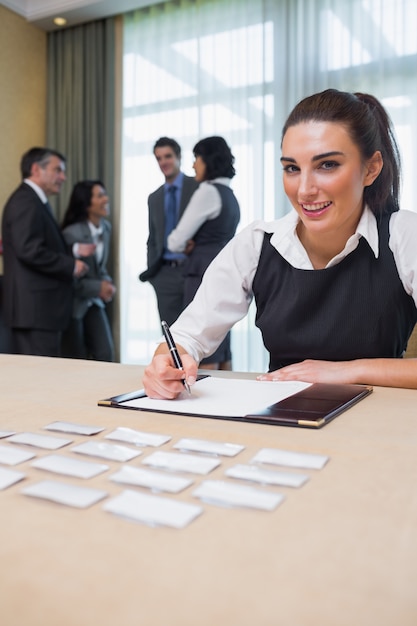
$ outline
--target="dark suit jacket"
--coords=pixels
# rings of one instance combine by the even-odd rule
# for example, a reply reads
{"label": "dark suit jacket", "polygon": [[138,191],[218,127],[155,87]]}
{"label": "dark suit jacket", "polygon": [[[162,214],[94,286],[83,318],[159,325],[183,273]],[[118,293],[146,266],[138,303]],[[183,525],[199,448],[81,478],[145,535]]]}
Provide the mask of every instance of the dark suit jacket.
{"label": "dark suit jacket", "polygon": [[[148,197],[149,219],[149,235],[147,243],[147,255],[148,269],[139,276],[140,280],[144,282],[155,275],[161,267],[164,248],[165,222],[164,197],[164,184]],[[192,195],[199,185],[195,178],[184,175],[179,211],[179,217],[183,213]]]}
{"label": "dark suit jacket", "polygon": [[[83,257],[82,260],[89,265],[89,270],[86,275],[75,281],[75,293],[73,307],[73,317],[79,319],[83,317],[88,309],[90,300],[96,298],[96,304],[104,308],[106,304],[98,297],[100,290],[102,280],[112,281],[106,266],[109,254],[111,234],[111,226],[109,221],[104,219],[100,222],[103,229],[103,257],[100,263],[97,260],[95,255],[88,257]],[[81,221],[67,226],[63,231],[63,235],[70,251],[74,243],[93,243],[90,229],[86,221]]]}
{"label": "dark suit jacket", "polygon": [[60,331],[66,328],[71,318],[74,260],[68,253],[66,245],[59,228],[52,214],[29,185],[22,183],[7,201],[3,213],[2,226],[4,269],[4,316],[6,324],[13,328],[39,329],[53,331]]}

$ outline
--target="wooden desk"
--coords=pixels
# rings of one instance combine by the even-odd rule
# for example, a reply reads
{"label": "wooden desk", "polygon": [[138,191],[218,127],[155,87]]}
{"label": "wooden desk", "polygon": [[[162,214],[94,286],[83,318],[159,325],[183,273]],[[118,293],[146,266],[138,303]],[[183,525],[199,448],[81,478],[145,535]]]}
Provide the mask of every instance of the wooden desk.
{"label": "wooden desk", "polygon": [[[84,511],[22,496],[23,481],[0,493],[0,623],[4,626],[356,626],[416,626],[417,620],[417,391],[376,388],[373,394],[319,431],[164,415],[97,407],[97,399],[140,388],[141,367],[81,361],[1,355],[1,429],[38,432],[51,421],[63,420],[106,427],[99,437],[119,425],[173,436],[173,440],[159,449],[169,449],[182,435],[246,445],[237,462],[246,462],[263,446],[330,455],[330,462],[300,489],[278,489],[288,497],[273,513],[205,506],[205,513],[183,530],[148,527],[119,519],[103,511],[100,503]],[[114,494],[123,489],[107,480],[110,472],[121,466],[112,462],[110,471],[90,481],[67,479],[72,483],[95,486]],[[31,467],[30,461],[14,468],[27,472],[26,484],[54,476]],[[221,479],[225,468],[238,460],[228,459],[208,477]],[[177,497],[196,504],[191,487]],[[138,464],[152,449],[131,463]],[[72,455],[67,447],[61,453]]]}

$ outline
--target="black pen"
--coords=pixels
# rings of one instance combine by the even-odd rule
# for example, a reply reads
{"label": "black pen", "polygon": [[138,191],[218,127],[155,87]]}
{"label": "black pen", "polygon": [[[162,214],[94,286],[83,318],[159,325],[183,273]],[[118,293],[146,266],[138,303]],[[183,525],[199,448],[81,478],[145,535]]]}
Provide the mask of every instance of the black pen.
{"label": "black pen", "polygon": [[[161,323],[164,336],[170,352],[175,368],[182,370],[184,369],[177,347],[173,338],[170,331],[168,324],[163,320]],[[185,388],[189,394],[191,394],[191,390],[189,385],[185,379],[183,379],[182,382]]]}

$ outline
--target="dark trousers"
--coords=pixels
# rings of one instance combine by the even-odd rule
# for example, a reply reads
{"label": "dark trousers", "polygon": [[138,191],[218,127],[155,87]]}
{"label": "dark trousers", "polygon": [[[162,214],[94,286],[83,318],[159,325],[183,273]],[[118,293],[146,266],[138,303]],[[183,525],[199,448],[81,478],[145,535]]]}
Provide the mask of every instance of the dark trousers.
{"label": "dark trousers", "polygon": [[92,304],[82,319],[77,319],[73,318],[68,329],[63,333],[62,344],[62,356],[70,358],[91,359],[99,361],[114,361],[114,345],[109,321],[105,309]]}
{"label": "dark trousers", "polygon": [[61,356],[61,339],[62,333],[57,331],[53,331],[33,329],[19,329],[13,328],[11,332],[12,351],[16,354],[57,357]]}
{"label": "dark trousers", "polygon": [[[213,354],[201,360],[200,365],[201,368],[208,364],[228,362],[232,360],[231,347],[231,334],[229,332]],[[202,279],[202,275],[190,275],[186,274],[184,282],[184,309],[192,301],[201,283]]]}
{"label": "dark trousers", "polygon": [[181,266],[172,267],[168,265],[162,265],[158,273],[149,280],[153,287],[156,293],[158,310],[161,322],[163,319],[169,325],[173,324],[184,308],[184,279]]}

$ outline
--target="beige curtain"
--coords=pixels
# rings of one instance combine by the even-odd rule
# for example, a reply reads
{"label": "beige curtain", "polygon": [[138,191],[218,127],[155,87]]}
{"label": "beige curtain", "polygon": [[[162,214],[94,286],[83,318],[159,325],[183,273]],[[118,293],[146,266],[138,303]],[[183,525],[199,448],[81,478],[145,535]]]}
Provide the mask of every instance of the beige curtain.
{"label": "beige curtain", "polygon": [[109,191],[110,197],[114,197],[114,138],[115,116],[115,18],[110,18],[48,34],[48,82],[47,121],[47,143],[67,156],[67,181],[60,196],[56,200],[55,205],[58,218],[62,218],[73,184],[81,179],[92,178],[101,178]]}
{"label": "beige curtain", "polygon": [[[119,284],[118,267],[119,244],[120,150],[117,139],[120,126],[117,113],[120,90],[121,73],[117,70],[121,61],[121,18],[114,17],[48,34],[48,90],[47,113],[47,145],[60,151],[67,157],[67,180],[60,195],[50,200],[58,221],[62,220],[73,185],[80,180],[90,178],[102,180],[108,191],[111,203],[112,247],[108,268],[118,288]],[[112,323],[116,354],[119,360],[119,334],[120,302],[117,296],[108,310]]]}

